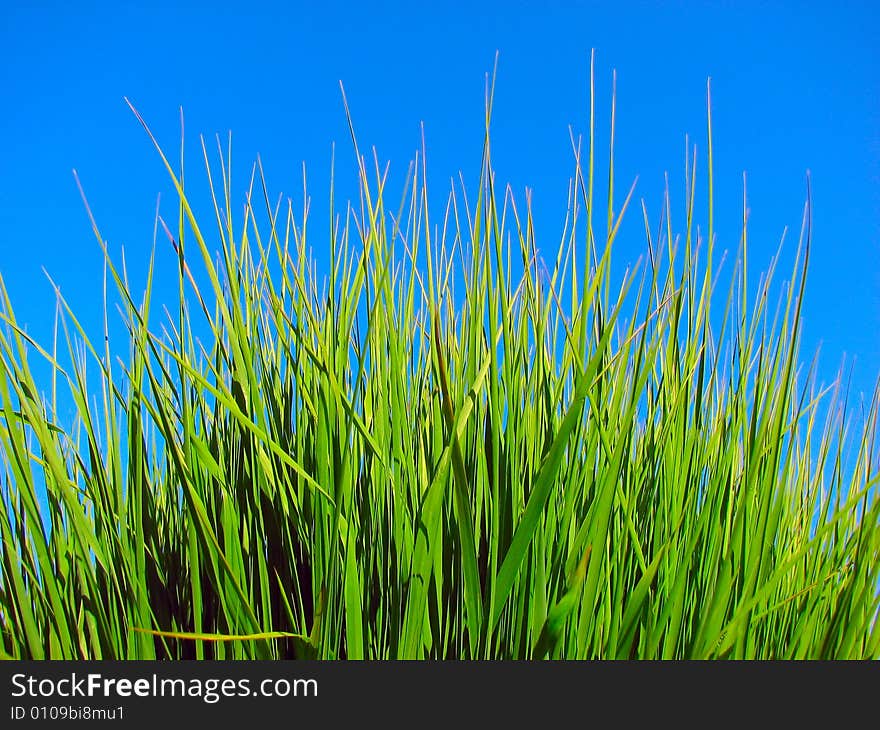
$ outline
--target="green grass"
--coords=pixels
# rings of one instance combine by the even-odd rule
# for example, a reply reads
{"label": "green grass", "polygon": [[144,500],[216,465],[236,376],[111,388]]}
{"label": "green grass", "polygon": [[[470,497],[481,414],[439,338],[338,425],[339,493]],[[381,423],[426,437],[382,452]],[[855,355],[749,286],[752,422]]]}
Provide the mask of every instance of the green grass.
{"label": "green grass", "polygon": [[[202,144],[216,218],[196,219],[181,183],[183,170],[162,157],[181,199],[177,230],[159,227],[179,265],[179,309],[169,315],[151,310],[153,259],[146,291],[134,293],[92,220],[129,334],[125,359],[114,360],[104,332],[86,332],[66,304],[55,341],[43,348],[26,334],[0,281],[0,449],[2,557],[0,580],[0,651],[12,658],[541,658],[847,658],[880,656],[878,573],[880,564],[880,505],[877,436],[879,391],[856,422],[845,413],[845,392],[816,387],[815,365],[803,368],[798,346],[810,241],[809,197],[794,269],[779,296],[771,285],[776,258],[756,289],[746,280],[747,227],[744,215],[737,265],[725,280],[714,246],[711,142],[705,183],[690,159],[684,203],[664,199],[661,220],[650,222],[644,204],[645,256],[617,283],[609,270],[622,215],[638,215],[632,189],[622,194],[614,185],[612,129],[608,200],[594,198],[594,96],[591,83],[588,151],[575,145],[575,167],[563,240],[541,244],[556,260],[541,258],[529,207],[495,185],[489,144],[490,88],[481,176],[475,200],[454,189],[440,219],[425,184],[424,154],[417,158],[398,206],[386,208],[385,174],[358,153],[360,199],[341,211],[317,245],[333,245],[328,286],[307,255],[306,217],[272,204],[258,165],[243,218],[233,215],[231,160],[221,152],[219,172]],[[707,232],[697,233],[696,191],[708,186]],[[37,382],[29,364],[35,357],[51,363],[51,382]],[[57,411],[64,397],[76,406],[76,423],[63,426]]]}

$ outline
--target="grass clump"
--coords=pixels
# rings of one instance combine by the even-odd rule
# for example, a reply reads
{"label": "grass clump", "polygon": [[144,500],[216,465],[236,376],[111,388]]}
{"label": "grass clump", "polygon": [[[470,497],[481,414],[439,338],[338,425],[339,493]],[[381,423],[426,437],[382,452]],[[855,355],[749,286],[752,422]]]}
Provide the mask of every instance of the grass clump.
{"label": "grass clump", "polygon": [[[880,544],[877,447],[878,392],[856,432],[846,435],[837,391],[816,393],[813,370],[802,372],[797,355],[810,237],[808,204],[792,279],[775,309],[769,304],[774,260],[751,302],[745,271],[747,226],[743,217],[740,264],[722,287],[714,257],[711,143],[708,162],[708,233],[702,241],[695,223],[696,157],[689,163],[683,218],[674,222],[668,192],[657,228],[645,218],[646,256],[613,291],[610,269],[615,237],[634,190],[616,207],[612,161],[607,207],[594,198],[592,86],[589,152],[576,157],[564,237],[553,262],[540,257],[530,210],[496,187],[489,145],[490,92],[481,176],[475,201],[454,189],[441,221],[431,218],[423,154],[416,158],[398,211],[386,209],[386,176],[357,153],[360,199],[331,225],[329,283],[322,289],[306,245],[306,217],[271,204],[259,165],[240,221],[233,216],[231,162],[220,154],[220,177],[204,153],[215,209],[218,258],[183,189],[183,174],[161,155],[180,197],[180,221],[171,239],[179,266],[179,309],[159,326],[151,309],[152,270],[142,299],[108,255],[107,272],[116,282],[129,335],[127,360],[111,364],[109,344],[96,348],[68,308],[63,322],[70,364],[25,334],[2,287],[0,346],[0,531],[0,651],[12,658],[846,658],[880,656],[878,573]],[[58,380],[68,386],[78,421],[69,429],[58,423]],[[53,367],[51,399],[33,376],[28,361],[36,355]],[[80,344],[99,370],[99,387],[91,386]],[[257,225],[257,210],[265,204],[269,224]]]}

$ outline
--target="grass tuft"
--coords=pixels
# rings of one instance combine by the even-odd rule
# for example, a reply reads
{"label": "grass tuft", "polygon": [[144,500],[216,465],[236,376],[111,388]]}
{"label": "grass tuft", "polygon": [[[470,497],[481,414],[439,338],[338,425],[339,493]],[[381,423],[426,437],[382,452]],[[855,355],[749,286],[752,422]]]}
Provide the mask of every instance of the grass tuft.
{"label": "grass tuft", "polygon": [[[645,256],[615,290],[610,272],[614,242],[635,191],[615,201],[612,117],[606,235],[594,228],[594,86],[591,79],[589,152],[583,160],[578,142],[564,235],[554,262],[539,256],[530,206],[496,187],[489,142],[493,82],[487,89],[485,144],[476,200],[454,186],[441,221],[431,220],[423,148],[409,175],[398,212],[386,209],[386,173],[357,154],[360,198],[329,227],[331,262],[326,287],[306,249],[306,217],[271,204],[260,163],[252,176],[243,218],[233,213],[231,155],[219,152],[219,176],[202,141],[217,227],[195,216],[184,188],[183,156],[176,170],[150,133],[179,197],[176,230],[156,218],[178,262],[178,310],[161,319],[152,311],[153,259],[144,296],[136,297],[88,211],[127,330],[127,358],[112,365],[108,339],[97,346],[61,297],[60,329],[50,349],[26,335],[0,278],[0,533],[0,653],[11,658],[878,658],[880,511],[877,435],[880,389],[855,431],[846,432],[845,394],[815,388],[815,363],[804,374],[799,359],[801,312],[811,239],[809,192],[796,264],[776,310],[770,305],[775,258],[754,299],[747,301],[745,204],[739,262],[724,289],[714,255],[711,114],[709,124],[708,239],[695,230],[696,154],[687,164],[683,238],[675,232],[668,192],[659,224],[652,226],[643,203]],[[75,407],[76,423],[67,428],[59,420],[58,382]],[[30,371],[33,357],[51,365],[51,398]],[[269,224],[256,223],[263,205]]]}

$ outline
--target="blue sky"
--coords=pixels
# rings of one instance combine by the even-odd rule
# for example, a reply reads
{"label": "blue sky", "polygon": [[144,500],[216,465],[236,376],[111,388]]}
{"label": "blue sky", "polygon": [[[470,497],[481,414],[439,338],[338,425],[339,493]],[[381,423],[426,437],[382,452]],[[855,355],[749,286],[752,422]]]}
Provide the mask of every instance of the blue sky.
{"label": "blue sky", "polygon": [[[791,262],[801,220],[807,169],[813,177],[814,234],[805,313],[804,359],[822,344],[821,374],[832,379],[844,355],[856,358],[854,390],[869,392],[880,371],[880,56],[878,12],[871,3],[670,2],[290,3],[35,3],[12,0],[0,12],[0,78],[4,90],[0,187],[0,268],[20,320],[43,341],[50,336],[55,302],[42,268],[46,267],[89,329],[100,331],[102,261],[70,170],[76,167],[110,250],[124,246],[133,282],[143,273],[151,247],[156,194],[163,191],[166,218],[176,215],[165,172],[147,137],[122,99],[129,96],[168,151],[174,154],[179,141],[179,107],[184,107],[190,179],[203,179],[197,136],[232,133],[240,203],[254,157],[261,154],[273,194],[285,192],[301,206],[302,162],[307,166],[315,220],[324,221],[331,143],[337,142],[337,178],[354,169],[338,81],[344,82],[362,147],[376,145],[380,160],[391,160],[392,182],[400,183],[420,139],[419,123],[424,122],[431,175],[442,185],[461,170],[474,183],[481,150],[484,76],[500,51],[493,138],[498,179],[533,190],[538,239],[552,258],[561,230],[572,160],[568,129],[587,132],[590,51],[596,48],[597,122],[607,124],[612,69],[617,69],[616,179],[623,190],[639,175],[638,193],[656,222],[667,170],[680,208],[686,133],[698,147],[700,179],[705,182],[705,79],[712,77],[718,247],[735,252],[738,244],[743,171],[747,172],[750,217],[750,272],[754,281],[776,250],[784,227],[791,229],[783,260]],[[623,261],[635,259],[645,248],[640,216],[634,207],[620,235]],[[174,292],[173,255],[160,247],[166,280]],[[310,245],[321,247],[323,228],[314,226]],[[600,127],[598,145],[604,149],[608,131]]]}

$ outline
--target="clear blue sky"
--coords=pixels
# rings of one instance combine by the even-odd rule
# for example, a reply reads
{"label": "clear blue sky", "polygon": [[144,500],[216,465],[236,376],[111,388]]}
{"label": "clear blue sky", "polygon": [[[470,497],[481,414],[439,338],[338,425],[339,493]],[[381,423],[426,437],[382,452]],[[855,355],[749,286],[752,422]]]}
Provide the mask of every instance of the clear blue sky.
{"label": "clear blue sky", "polygon": [[[431,175],[442,184],[461,169],[473,179],[480,155],[484,75],[500,50],[494,133],[498,178],[533,190],[539,239],[553,255],[561,227],[572,164],[568,127],[583,133],[588,125],[588,72],[591,47],[596,49],[599,122],[606,121],[612,67],[618,71],[617,181],[623,189],[639,174],[638,192],[656,221],[667,170],[677,192],[683,177],[685,133],[700,147],[700,173],[705,182],[705,85],[712,76],[718,246],[735,252],[739,233],[742,171],[748,173],[753,277],[766,266],[786,225],[792,230],[785,261],[791,260],[801,219],[807,168],[813,173],[814,237],[805,319],[805,359],[821,342],[823,378],[832,378],[844,354],[857,357],[855,388],[867,392],[880,372],[880,25],[876,3],[654,2],[305,3],[33,2],[10,0],[0,10],[0,78],[2,85],[0,188],[0,268],[21,319],[39,338],[49,337],[55,301],[41,268],[49,270],[87,325],[99,334],[101,259],[70,171],[77,168],[105,238],[115,252],[124,244],[129,271],[142,273],[150,251],[156,194],[163,190],[166,217],[173,220],[175,210],[161,162],[122,98],[128,95],[170,153],[178,147],[180,106],[185,110],[190,179],[203,179],[196,135],[232,132],[240,204],[253,158],[261,154],[272,190],[301,199],[301,161],[307,164],[316,220],[310,245],[321,247],[331,142],[337,142],[337,178],[353,167],[338,81],[344,82],[363,148],[374,143],[399,184],[419,141],[419,123],[425,121]],[[623,231],[622,256],[634,259],[645,246],[638,211],[634,208]]]}

